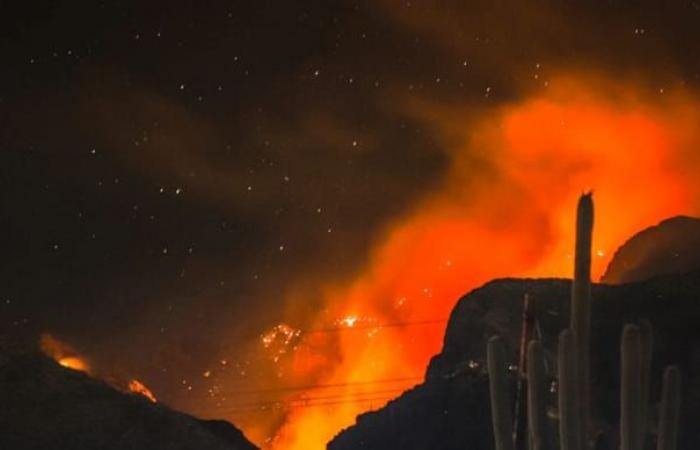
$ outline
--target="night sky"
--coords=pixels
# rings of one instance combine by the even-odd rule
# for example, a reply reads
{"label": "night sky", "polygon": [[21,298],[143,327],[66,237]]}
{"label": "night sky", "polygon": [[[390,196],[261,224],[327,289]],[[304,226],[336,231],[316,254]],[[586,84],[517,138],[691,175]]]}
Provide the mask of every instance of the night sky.
{"label": "night sky", "polygon": [[[377,12],[350,5],[259,3],[164,4],[144,7],[89,3],[3,9],[2,52],[7,60],[2,75],[3,195],[8,215],[4,221],[8,264],[3,266],[3,320],[38,330],[49,327],[91,346],[158,345],[187,333],[211,332],[233,323],[244,332],[277,322],[285,312],[282,298],[286,286],[301,275],[329,276],[350,271],[363,257],[373,229],[406,206],[438,177],[444,158],[416,124],[387,110],[385,93],[424,50],[404,48],[406,36],[399,32],[388,39],[382,30],[392,24]],[[408,51],[409,55],[386,60],[386,56]]]}
{"label": "night sky", "polygon": [[674,87],[700,88],[700,3],[689,1],[400,1],[214,1],[204,2],[108,2],[102,1],[0,2],[0,188],[3,261],[0,271],[0,327],[13,335],[34,337],[45,331],[62,337],[102,367],[143,377],[162,398],[177,403],[182,380],[195,378],[210,361],[238,351],[279,321],[309,328],[324,306],[318,282],[342,282],[362,271],[375,240],[441,185],[449,169],[451,136],[438,129],[429,114],[415,113],[425,103],[436,109],[462,108],[471,116],[546,88],[550,76],[561,71],[591,70],[624,85],[630,79],[661,92]]}

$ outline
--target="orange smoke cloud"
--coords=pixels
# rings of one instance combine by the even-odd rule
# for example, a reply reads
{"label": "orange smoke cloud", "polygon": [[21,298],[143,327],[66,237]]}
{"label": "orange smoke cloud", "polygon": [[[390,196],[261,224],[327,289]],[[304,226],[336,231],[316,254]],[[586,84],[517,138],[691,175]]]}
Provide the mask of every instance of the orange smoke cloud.
{"label": "orange smoke cloud", "polygon": [[451,156],[451,166],[443,184],[380,237],[364,271],[348,285],[326,287],[326,310],[318,324],[326,327],[331,317],[344,330],[331,339],[308,334],[297,347],[291,372],[301,375],[315,374],[317,382],[337,384],[347,400],[308,408],[292,406],[272,445],[276,449],[305,450],[322,448],[337,432],[353,423],[356,415],[372,407],[380,407],[391,395],[358,398],[353,386],[368,380],[399,379],[423,374],[430,357],[439,351],[446,319],[459,296],[493,278],[507,276],[570,276],[576,199],[584,190],[595,189],[596,209],[593,276],[599,277],[617,247],[635,232],[672,215],[695,213],[699,195],[692,174],[700,164],[688,151],[700,140],[692,125],[699,116],[700,104],[689,92],[663,93],[646,91],[644,87],[621,87],[590,77],[560,78],[524,101],[492,109],[475,120],[466,113],[423,104],[409,109],[436,128]]}

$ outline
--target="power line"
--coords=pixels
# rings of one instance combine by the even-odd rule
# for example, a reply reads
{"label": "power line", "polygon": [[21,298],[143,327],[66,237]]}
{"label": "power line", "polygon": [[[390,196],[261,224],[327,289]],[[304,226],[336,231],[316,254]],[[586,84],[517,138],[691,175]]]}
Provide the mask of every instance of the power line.
{"label": "power line", "polygon": [[406,389],[400,388],[393,388],[391,389],[385,389],[365,391],[338,393],[326,395],[293,398],[289,399],[283,399],[279,400],[275,399],[263,399],[256,401],[237,403],[231,403],[230,407],[266,406],[289,405],[297,403],[308,403],[323,400],[351,399],[354,397],[359,397],[368,395],[389,394],[393,394],[402,392]]}
{"label": "power line", "polygon": [[[319,392],[319,394],[307,397],[268,399],[224,405],[194,411],[195,414],[228,414],[236,412],[251,412],[268,413],[274,409],[308,407],[324,405],[356,403],[369,401],[390,400],[396,396],[388,394],[398,394],[413,386],[409,382],[421,381],[423,377],[416,376],[379,380],[371,380],[356,382],[320,384],[301,386],[292,386],[266,389],[238,391],[247,395],[254,394],[279,393],[301,391],[312,391]],[[374,387],[379,389],[344,392],[336,391],[343,388],[357,388]],[[218,394],[228,396],[236,393],[236,391],[220,392]],[[392,387],[391,385],[398,383],[407,383],[401,386]],[[330,390],[326,395],[322,392]]]}
{"label": "power line", "polygon": [[[289,325],[292,330],[300,335],[306,334],[329,333],[336,333],[356,331],[372,330],[386,328],[400,328],[416,326],[423,326],[443,324],[448,322],[450,318],[443,318],[429,319],[410,321],[403,321],[380,323],[369,323],[358,318],[357,322],[352,325],[343,324],[321,328],[308,328],[310,329],[296,328]],[[228,337],[235,338],[249,338],[253,337],[258,338],[267,333],[263,332],[254,332],[249,332],[234,334]],[[208,331],[198,331],[198,335],[218,333],[212,329]],[[268,332],[273,330],[267,330]]]}
{"label": "power line", "polygon": [[[378,392],[373,394],[359,395],[355,397],[339,398],[314,398],[306,400],[300,400],[288,402],[274,402],[267,404],[263,404],[237,405],[229,407],[217,408],[208,410],[205,414],[225,414],[248,413],[269,413],[275,409],[302,408],[307,408],[345,404],[358,403],[364,403],[376,401],[389,401],[396,397]],[[400,390],[395,393],[401,392]]]}
{"label": "power line", "polygon": [[[415,376],[380,380],[372,380],[368,381],[305,385],[226,391],[219,391],[217,395],[234,396],[246,396],[270,393],[280,393],[300,391],[308,391],[334,389],[356,386],[368,386],[402,382],[417,381],[422,380],[423,376]],[[305,334],[328,333],[334,333],[369,330],[380,330],[384,328],[400,328],[418,326],[427,326],[448,323],[448,318],[441,319],[430,319],[411,321],[380,323],[353,323],[352,326],[342,325],[327,328],[307,329],[293,329],[297,339]],[[393,397],[372,398],[368,400],[360,398],[347,398],[347,395],[335,395],[302,399],[271,401],[252,403],[240,405],[261,412],[263,407],[273,405],[279,406],[284,405],[291,405],[294,401],[294,407],[308,407],[329,404],[337,404],[375,400],[388,400]],[[357,394],[375,394],[391,392],[398,393],[404,389],[396,389],[361,393]],[[253,336],[258,337],[264,335],[260,333]],[[317,403],[322,400],[325,403]],[[301,401],[303,405],[298,405]]]}
{"label": "power line", "polygon": [[[396,396],[382,395],[378,392],[373,394],[368,392],[366,396],[361,396],[342,399],[316,399],[313,401],[302,402],[290,404],[281,402],[271,407],[265,406],[233,407],[227,407],[211,410],[207,413],[222,414],[237,414],[252,415],[267,414],[277,409],[282,410],[283,405],[288,408],[293,407],[294,409],[301,408],[308,408],[346,404],[357,403],[386,402],[396,399]],[[418,395],[421,397],[435,397],[435,393],[423,392]]]}
{"label": "power line", "polygon": [[[216,395],[225,397],[244,396],[250,396],[263,394],[281,394],[280,400],[265,398],[250,403],[260,404],[265,403],[283,403],[301,399],[285,398],[283,394],[288,393],[311,391],[329,391],[327,395],[341,396],[345,396],[357,393],[357,392],[344,392],[336,390],[347,388],[370,387],[376,386],[377,387],[386,386],[385,392],[390,390],[400,392],[413,386],[412,382],[418,382],[423,380],[423,376],[416,376],[412,377],[408,377],[378,380],[371,380],[355,382],[340,383],[320,384],[300,386],[292,386],[252,390],[228,391],[218,391]],[[185,398],[183,396],[177,396],[168,400],[176,400]],[[404,383],[403,385],[395,387],[390,386],[397,383]],[[318,394],[310,399],[318,398]],[[333,393],[335,389],[338,393]]]}
{"label": "power line", "polygon": [[274,392],[305,391],[347,387],[356,386],[362,386],[378,384],[386,384],[402,382],[422,380],[423,376],[411,376],[413,377],[392,378],[388,379],[372,380],[353,382],[332,383],[324,384],[314,384],[294,386],[289,386],[273,388],[268,388],[232,391],[221,391],[219,392],[228,395],[247,395]]}

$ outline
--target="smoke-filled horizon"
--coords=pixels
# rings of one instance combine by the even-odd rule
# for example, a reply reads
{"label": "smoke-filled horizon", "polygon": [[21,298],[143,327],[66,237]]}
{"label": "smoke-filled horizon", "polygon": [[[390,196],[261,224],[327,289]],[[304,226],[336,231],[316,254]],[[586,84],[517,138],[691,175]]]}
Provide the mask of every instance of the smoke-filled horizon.
{"label": "smoke-filled horizon", "polygon": [[699,7],[693,3],[658,6],[655,2],[560,5],[555,2],[435,2],[385,0],[380,2],[280,2],[120,5],[79,2],[39,5],[2,4],[0,44],[7,69],[0,73],[0,132],[6,261],[0,273],[0,325],[12,334],[34,337],[50,332],[88,358],[91,366],[143,380],[161,401],[194,413],[233,420],[257,442],[283,449],[316,449],[364,410],[379,406],[402,389],[420,381],[430,356],[440,349],[445,322],[458,296],[497,276],[569,276],[573,236],[572,212],[579,193],[594,189],[600,219],[596,223],[594,273],[600,275],[616,248],[633,233],[675,214],[699,214],[698,155]]}

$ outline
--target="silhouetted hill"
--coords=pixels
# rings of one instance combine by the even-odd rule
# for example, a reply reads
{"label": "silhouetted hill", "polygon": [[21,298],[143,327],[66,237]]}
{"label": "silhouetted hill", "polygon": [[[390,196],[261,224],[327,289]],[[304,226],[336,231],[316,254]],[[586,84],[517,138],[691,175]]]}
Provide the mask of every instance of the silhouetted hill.
{"label": "silhouetted hill", "polygon": [[5,450],[216,450],[256,450],[255,446],[246,440],[241,431],[227,422],[215,421],[202,421],[159,404],[155,404],[140,395],[125,394],[80,372],[64,368],[40,353],[3,350],[0,354],[0,449]]}
{"label": "silhouetted hill", "polygon": [[[550,361],[555,361],[557,335],[566,325],[568,314],[563,309],[569,305],[570,281],[558,279],[523,280],[504,279],[491,282],[461,298],[452,312],[447,328],[442,351],[431,360],[424,383],[405,393],[379,410],[359,416],[356,425],[341,432],[328,446],[329,450],[425,450],[489,450],[493,448],[487,378],[483,370],[487,339],[496,333],[504,337],[515,365],[521,329],[523,300],[527,293],[531,298],[531,310]],[[619,381],[619,342],[623,324],[645,318],[650,320],[655,330],[652,390],[652,419],[656,415],[662,367],[673,362],[682,368],[684,383],[684,406],[680,450],[694,450],[700,440],[700,428],[694,425],[700,412],[700,271],[660,277],[642,282],[619,285],[593,285],[592,348],[593,404],[596,421],[606,431],[607,448],[616,449]],[[550,406],[555,408],[554,395]],[[548,370],[555,371],[551,363]]]}
{"label": "silhouetted hill", "polygon": [[700,219],[682,216],[678,216],[663,221],[636,234],[626,242],[618,249],[600,281],[615,284],[644,280],[658,275],[689,272],[700,268]]}

